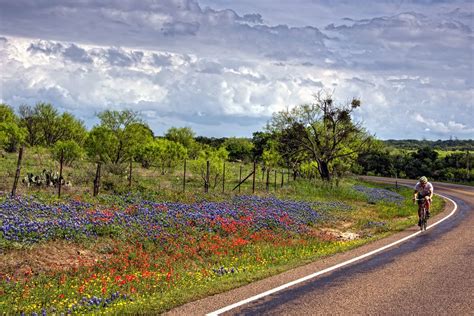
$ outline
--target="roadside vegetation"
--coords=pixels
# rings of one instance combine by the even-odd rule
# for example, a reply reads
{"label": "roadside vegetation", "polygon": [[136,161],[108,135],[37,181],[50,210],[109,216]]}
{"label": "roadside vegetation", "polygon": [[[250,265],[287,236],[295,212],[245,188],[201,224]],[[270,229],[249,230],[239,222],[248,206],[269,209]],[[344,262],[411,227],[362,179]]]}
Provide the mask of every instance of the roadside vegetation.
{"label": "roadside vegetation", "polygon": [[[83,313],[90,312],[123,313],[159,313],[185,302],[251,282],[325,256],[352,248],[414,225],[416,221],[416,208],[410,200],[411,189],[375,187],[352,180],[345,180],[332,190],[323,183],[297,180],[275,194],[241,195],[212,195],[203,200],[198,196],[191,203],[163,202],[146,199],[138,194],[119,196],[103,195],[100,201],[93,202],[76,199],[57,201],[31,197],[3,198],[0,206],[2,217],[2,247],[0,312],[27,313]],[[436,197],[434,205],[435,214],[442,208],[442,201]],[[358,191],[359,187],[365,187],[365,193]]]}

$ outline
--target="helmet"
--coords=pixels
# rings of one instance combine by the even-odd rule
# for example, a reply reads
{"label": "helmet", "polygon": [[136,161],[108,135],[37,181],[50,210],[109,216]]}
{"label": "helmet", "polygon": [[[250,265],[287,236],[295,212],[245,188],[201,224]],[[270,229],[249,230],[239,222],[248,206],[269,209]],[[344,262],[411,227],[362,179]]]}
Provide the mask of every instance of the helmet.
{"label": "helmet", "polygon": [[423,183],[427,183],[428,181],[427,177],[423,176],[419,178],[419,182]]}

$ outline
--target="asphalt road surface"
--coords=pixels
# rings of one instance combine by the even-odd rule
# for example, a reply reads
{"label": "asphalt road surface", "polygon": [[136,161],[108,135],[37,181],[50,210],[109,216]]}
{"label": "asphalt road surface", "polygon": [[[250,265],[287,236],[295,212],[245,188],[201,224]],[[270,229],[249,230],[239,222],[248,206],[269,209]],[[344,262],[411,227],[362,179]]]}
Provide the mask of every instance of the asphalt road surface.
{"label": "asphalt road surface", "polygon": [[[458,206],[457,212],[452,216],[435,227],[404,242],[375,255],[320,276],[225,312],[223,315],[474,315],[474,188],[465,186],[434,183],[435,193],[440,193],[454,200]],[[204,315],[286,283],[337,264],[381,247],[417,231],[419,227],[415,226],[406,231],[345,253],[334,256],[234,290],[184,305],[169,312],[168,315]],[[448,215],[455,205],[447,202],[446,211],[429,220],[432,223]],[[399,184],[413,185],[414,181],[398,180]],[[391,181],[383,178],[371,178],[380,181]]]}

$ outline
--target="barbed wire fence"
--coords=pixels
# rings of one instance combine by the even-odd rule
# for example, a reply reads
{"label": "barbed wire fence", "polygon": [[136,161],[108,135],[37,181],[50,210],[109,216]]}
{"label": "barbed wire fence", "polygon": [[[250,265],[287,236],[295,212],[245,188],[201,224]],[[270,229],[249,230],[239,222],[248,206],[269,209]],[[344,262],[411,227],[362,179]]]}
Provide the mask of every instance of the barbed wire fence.
{"label": "barbed wire fence", "polygon": [[291,180],[289,169],[279,168],[269,168],[259,163],[228,162],[214,163],[207,161],[203,161],[183,159],[168,166],[150,166],[146,168],[139,163],[133,162],[118,164],[99,164],[85,160],[76,161],[70,165],[66,165],[52,159],[39,150],[20,150],[16,159],[3,159],[0,174],[3,180],[0,186],[0,191],[9,192],[13,195],[19,194],[40,193],[53,196],[64,194],[70,196],[74,196],[86,194],[95,196],[101,193],[113,193],[117,194],[132,191],[152,191],[157,192],[164,191],[188,193],[200,192],[207,193],[255,194],[259,192],[271,192],[282,188]]}

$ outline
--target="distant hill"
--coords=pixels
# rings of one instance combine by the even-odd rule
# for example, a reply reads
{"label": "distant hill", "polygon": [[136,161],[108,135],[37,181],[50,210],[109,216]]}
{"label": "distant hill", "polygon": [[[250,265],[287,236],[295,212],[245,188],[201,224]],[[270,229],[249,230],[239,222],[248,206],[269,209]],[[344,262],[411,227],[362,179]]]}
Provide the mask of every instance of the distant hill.
{"label": "distant hill", "polygon": [[393,147],[402,149],[415,150],[425,147],[430,147],[434,149],[445,150],[463,150],[461,151],[470,150],[474,150],[474,140],[471,139],[467,140],[438,140],[434,141],[426,140],[418,140],[409,139],[405,140],[388,140],[382,141],[387,145]]}

